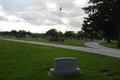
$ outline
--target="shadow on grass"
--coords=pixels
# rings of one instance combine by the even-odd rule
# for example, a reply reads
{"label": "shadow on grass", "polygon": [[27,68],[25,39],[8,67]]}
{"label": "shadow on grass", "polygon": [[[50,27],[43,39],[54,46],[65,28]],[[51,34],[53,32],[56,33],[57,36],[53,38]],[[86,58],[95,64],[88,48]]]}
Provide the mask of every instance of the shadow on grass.
{"label": "shadow on grass", "polygon": [[67,75],[62,75],[56,76],[58,80],[79,80],[77,79],[85,80],[83,76],[82,75],[84,74],[71,74]]}
{"label": "shadow on grass", "polygon": [[104,70],[100,70],[99,72],[104,75],[108,78],[112,78],[114,80],[119,80],[119,76],[120,74],[114,73],[112,72],[111,74],[110,70],[106,69],[102,69]]}

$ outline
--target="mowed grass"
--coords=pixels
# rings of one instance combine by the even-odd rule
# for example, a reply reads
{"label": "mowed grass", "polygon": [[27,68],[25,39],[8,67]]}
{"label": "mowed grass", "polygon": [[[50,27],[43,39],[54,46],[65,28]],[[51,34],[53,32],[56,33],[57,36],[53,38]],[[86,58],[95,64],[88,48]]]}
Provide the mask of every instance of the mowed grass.
{"label": "mowed grass", "polygon": [[99,43],[99,44],[103,46],[112,48],[119,49],[120,49],[120,48],[117,48],[117,45],[118,41],[113,41],[110,43],[105,42]]}
{"label": "mowed grass", "polygon": [[42,42],[49,43],[58,44],[65,45],[78,46],[83,47],[87,47],[87,46],[83,44],[86,42],[90,42],[90,40],[86,41],[78,40],[64,40],[64,42],[59,42],[49,41],[45,39],[39,39],[41,38],[36,39],[32,38],[34,39],[31,38],[28,40],[24,38],[19,39],[14,37],[4,37],[2,38],[15,39],[22,40],[33,41]]}
{"label": "mowed grass", "polygon": [[[120,80],[120,59],[103,55],[87,52],[74,50],[51,47],[34,44],[25,43],[17,42],[10,41],[0,40],[0,80]],[[76,74],[57,76],[49,76],[48,73],[51,70],[49,69],[54,67],[54,58],[59,58],[61,57],[68,57],[77,58],[77,67],[79,67],[83,73],[84,74]],[[105,73],[107,74],[102,74]]]}

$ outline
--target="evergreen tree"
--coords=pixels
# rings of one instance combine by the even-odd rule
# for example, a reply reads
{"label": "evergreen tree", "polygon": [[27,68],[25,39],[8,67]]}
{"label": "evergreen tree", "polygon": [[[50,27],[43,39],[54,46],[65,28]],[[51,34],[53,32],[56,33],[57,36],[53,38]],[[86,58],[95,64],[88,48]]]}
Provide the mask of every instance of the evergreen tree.
{"label": "evergreen tree", "polygon": [[120,0],[90,0],[89,3],[93,3],[93,5],[87,7],[81,8],[86,12],[84,13],[90,14],[97,18],[96,22],[94,17],[92,21],[95,25],[92,25],[93,28],[96,27],[95,30],[96,32],[96,29],[100,29],[97,31],[102,31],[104,34],[108,36],[108,40],[106,41],[110,42],[111,37],[115,35],[115,33],[116,35],[118,30],[119,30],[118,34],[119,33],[118,43],[117,47],[120,47],[120,5],[119,7],[120,3]]}

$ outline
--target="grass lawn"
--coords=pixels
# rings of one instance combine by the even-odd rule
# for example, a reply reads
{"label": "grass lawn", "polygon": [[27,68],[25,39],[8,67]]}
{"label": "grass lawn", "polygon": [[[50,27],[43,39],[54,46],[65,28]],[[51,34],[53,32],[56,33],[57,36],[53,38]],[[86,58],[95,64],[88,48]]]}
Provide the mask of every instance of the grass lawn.
{"label": "grass lawn", "polygon": [[105,42],[99,43],[99,44],[103,46],[112,48],[119,49],[120,49],[120,48],[117,48],[117,45],[118,41],[113,41],[110,43]]}
{"label": "grass lawn", "polygon": [[[34,39],[30,38],[30,39],[26,41],[35,41],[40,42],[51,43],[56,44],[67,45],[78,46],[83,47],[87,47],[87,46],[83,44],[86,42],[90,42],[90,40],[86,41],[78,40],[69,40],[71,41],[67,40],[64,40],[64,42],[55,42],[49,41],[45,39],[39,39],[41,38],[36,39],[32,38]],[[5,38],[14,39],[23,40],[27,40],[25,38],[17,39],[19,38],[11,37],[2,37]]]}
{"label": "grass lawn", "polygon": [[[17,42],[10,41],[0,40],[0,80],[120,80],[120,58],[116,58],[98,54],[96,54],[88,52],[74,50],[51,47],[34,44],[25,43]],[[54,67],[54,58],[59,58],[61,57],[70,57],[77,58],[77,67],[79,67],[83,73],[84,74],[80,74],[57,76],[49,76],[48,73],[51,70],[49,69]]]}

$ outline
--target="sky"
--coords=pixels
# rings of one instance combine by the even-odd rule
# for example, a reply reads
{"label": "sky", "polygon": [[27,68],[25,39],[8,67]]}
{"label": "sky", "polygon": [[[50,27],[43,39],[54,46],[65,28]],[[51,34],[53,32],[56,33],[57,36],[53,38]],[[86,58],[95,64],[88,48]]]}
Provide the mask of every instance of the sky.
{"label": "sky", "polygon": [[[66,31],[73,31],[75,32],[80,31],[83,23],[84,17],[88,16],[86,15],[82,9],[83,7],[87,7],[88,5],[88,1],[90,0],[0,0],[0,31],[4,31],[19,30],[24,30],[29,31],[35,33],[44,33],[49,30],[55,28],[58,32],[59,30],[64,33]],[[60,12],[60,8],[61,6],[62,10]],[[60,15],[61,13],[61,17]]]}

